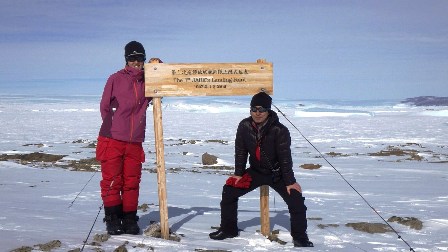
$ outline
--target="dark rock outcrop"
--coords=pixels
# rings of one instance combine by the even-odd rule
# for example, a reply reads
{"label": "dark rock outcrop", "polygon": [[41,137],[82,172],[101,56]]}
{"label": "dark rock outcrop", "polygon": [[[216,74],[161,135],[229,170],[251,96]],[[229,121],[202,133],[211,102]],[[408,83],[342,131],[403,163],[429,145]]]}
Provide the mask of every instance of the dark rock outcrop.
{"label": "dark rock outcrop", "polygon": [[448,106],[448,97],[425,96],[424,96],[418,96],[420,97],[408,98],[401,102],[402,103],[413,104],[411,105],[418,106]]}

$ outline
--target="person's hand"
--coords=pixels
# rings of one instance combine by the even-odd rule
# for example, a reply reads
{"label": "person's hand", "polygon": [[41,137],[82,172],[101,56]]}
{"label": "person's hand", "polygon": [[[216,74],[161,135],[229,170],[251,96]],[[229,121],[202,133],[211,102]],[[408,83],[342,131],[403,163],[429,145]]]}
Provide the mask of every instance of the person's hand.
{"label": "person's hand", "polygon": [[150,59],[149,59],[148,63],[163,63],[163,61],[161,59],[157,58],[152,58]]}
{"label": "person's hand", "polygon": [[231,177],[235,179],[235,184],[236,184],[241,180],[242,176],[238,176],[235,175],[231,176]]}
{"label": "person's hand", "polygon": [[294,183],[294,184],[287,186],[285,187],[287,187],[287,191],[290,196],[291,189],[292,190],[296,190],[301,193],[302,193],[302,189],[300,185],[298,183]]}

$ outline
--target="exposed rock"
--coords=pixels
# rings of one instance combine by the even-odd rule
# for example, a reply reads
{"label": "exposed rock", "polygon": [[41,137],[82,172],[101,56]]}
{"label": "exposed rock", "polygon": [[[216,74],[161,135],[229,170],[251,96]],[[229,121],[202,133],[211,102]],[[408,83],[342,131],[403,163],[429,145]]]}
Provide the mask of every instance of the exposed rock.
{"label": "exposed rock", "polygon": [[[143,205],[138,206],[138,210],[141,210],[143,212],[149,211],[147,210],[150,208],[149,204],[145,203],[141,204]],[[155,204],[150,204],[153,205]]]}
{"label": "exposed rock", "polygon": [[138,244],[132,247],[135,248],[141,248],[146,250],[144,251],[154,251],[154,247],[146,245],[147,244],[138,243],[140,244]]}
{"label": "exposed rock", "polygon": [[42,251],[50,251],[57,248],[61,247],[61,243],[62,244],[59,240],[54,240],[44,244],[40,244],[34,245],[34,247],[27,246],[23,246],[19,248],[11,250],[11,252],[30,252],[34,250],[38,249]]}
{"label": "exposed rock", "polygon": [[155,223],[150,224],[146,230],[144,230],[143,234],[147,236],[156,237],[158,235],[157,232],[160,235],[161,230],[160,223],[157,222]]}
{"label": "exposed rock", "polygon": [[59,155],[49,154],[38,152],[32,152],[34,153],[24,154],[4,154],[0,155],[0,161],[15,160],[19,160],[23,162],[55,162],[60,160],[67,155]]}
{"label": "exposed rock", "polygon": [[130,242],[126,241],[125,242],[114,250],[114,252],[126,252],[128,251],[126,247],[127,243],[128,245],[129,243]]}
{"label": "exposed rock", "polygon": [[82,148],[96,148],[96,145],[98,144],[94,143],[90,143],[86,146]]}
{"label": "exposed rock", "polygon": [[339,224],[318,224],[317,226],[322,229],[324,229],[328,227],[339,227]]}
{"label": "exposed rock", "polygon": [[421,230],[423,227],[423,222],[418,219],[414,217],[402,217],[392,216],[386,221],[391,222],[396,222],[400,224],[408,226],[413,229],[417,230]]}
{"label": "exposed rock", "polygon": [[[201,142],[201,140],[190,140],[182,139],[178,139],[179,143],[173,144],[170,145],[174,146],[179,145],[192,144],[196,144],[197,142]],[[174,140],[173,140],[171,141],[176,141]]]}
{"label": "exposed rock", "polygon": [[87,139],[80,139],[72,141],[72,143],[88,143],[91,141]]}
{"label": "exposed rock", "polygon": [[372,153],[367,154],[370,156],[410,156],[407,160],[423,161],[423,157],[418,154],[418,151],[415,150],[401,149],[397,147],[391,146],[389,146],[387,150],[381,150],[380,152]]}
{"label": "exposed rock", "polygon": [[93,238],[94,241],[99,242],[104,242],[108,240],[111,236],[109,234],[105,233],[103,234],[95,234]]}
{"label": "exposed rock", "polygon": [[401,102],[402,103],[406,103],[411,104],[415,106],[448,106],[448,97],[425,96],[424,96],[418,96],[420,97],[408,98]]}
{"label": "exposed rock", "polygon": [[344,157],[349,156],[348,154],[344,154],[336,152],[331,152],[327,153],[328,156],[337,157],[335,156],[340,156]]}
{"label": "exposed rock", "polygon": [[54,240],[44,244],[40,244],[36,245],[40,250],[45,251],[51,251],[53,249],[58,248],[60,247],[62,243],[58,240]]}
{"label": "exposed rock", "polygon": [[217,140],[213,139],[211,140],[207,140],[204,142],[208,142],[206,143],[210,142],[214,143],[212,142],[220,143],[226,145],[228,144],[228,141],[222,140]]}
{"label": "exposed rock", "polygon": [[[160,238],[162,237],[161,232],[161,227],[159,222],[152,222],[148,227],[147,229],[143,231],[143,234],[147,236],[158,238]],[[169,240],[180,242],[181,239],[180,238],[177,234],[172,232],[171,229],[168,230],[169,234]]]}
{"label": "exposed rock", "polygon": [[35,146],[39,148],[43,147],[45,145],[41,143],[37,143],[39,144],[26,144],[22,145],[26,147],[27,146]]}
{"label": "exposed rock", "polygon": [[213,165],[218,163],[217,161],[217,157],[213,155],[207,153],[207,152],[202,155],[202,164],[205,165]]}
{"label": "exposed rock", "polygon": [[392,232],[392,231],[388,225],[381,223],[374,223],[361,222],[357,223],[348,223],[344,226],[351,227],[358,231],[370,233],[370,234],[377,233],[381,233]]}
{"label": "exposed rock", "polygon": [[222,166],[213,166],[205,165],[202,167],[198,167],[204,169],[220,170],[228,171],[230,170],[234,170],[234,167],[230,166],[220,165]]}
{"label": "exposed rock", "polygon": [[10,252],[30,252],[34,249],[32,247],[26,246],[22,246],[22,247],[11,250]]}
{"label": "exposed rock", "polygon": [[70,162],[68,166],[74,170],[79,171],[96,171],[99,169],[100,163],[95,159],[97,158],[90,158],[88,159],[74,160]]}
{"label": "exposed rock", "polygon": [[[284,245],[288,242],[282,241],[284,240],[279,239],[278,234],[279,236],[279,230],[274,230],[268,235],[267,239],[268,238],[271,242],[274,241],[282,245]],[[258,229],[257,232],[260,232]]]}
{"label": "exposed rock", "polygon": [[299,166],[301,167],[301,168],[309,170],[317,169],[321,168],[322,165],[318,164],[304,164]]}

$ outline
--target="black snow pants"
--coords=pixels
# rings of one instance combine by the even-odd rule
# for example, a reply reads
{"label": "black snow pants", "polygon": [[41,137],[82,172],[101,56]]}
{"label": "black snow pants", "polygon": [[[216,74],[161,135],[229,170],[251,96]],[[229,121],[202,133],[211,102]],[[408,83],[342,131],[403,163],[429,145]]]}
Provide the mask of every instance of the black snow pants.
{"label": "black snow pants", "polygon": [[263,185],[268,185],[278,193],[283,199],[287,205],[290,215],[291,235],[294,240],[305,238],[308,238],[306,231],[307,230],[306,207],[304,203],[305,198],[301,196],[303,194],[295,190],[291,190],[289,195],[286,189],[286,185],[284,184],[283,180],[279,180],[277,183],[273,183],[271,175],[264,175],[250,169],[247,170],[251,176],[252,180],[249,188],[247,189],[236,188],[231,186],[225,185],[223,187],[221,205],[221,228],[226,232],[233,233],[238,231],[237,220],[238,222],[238,201],[240,197],[250,192]]}

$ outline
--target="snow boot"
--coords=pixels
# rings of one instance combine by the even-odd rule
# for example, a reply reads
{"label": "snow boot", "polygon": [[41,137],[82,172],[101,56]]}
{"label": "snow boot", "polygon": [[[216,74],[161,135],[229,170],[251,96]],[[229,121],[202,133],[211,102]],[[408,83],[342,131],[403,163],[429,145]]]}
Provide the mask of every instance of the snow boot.
{"label": "snow boot", "polygon": [[117,205],[119,206],[107,207],[104,208],[105,212],[105,216],[103,220],[106,224],[106,229],[108,234],[113,235],[118,235],[123,234],[123,228],[121,223],[122,215],[122,205]]}
{"label": "snow boot", "polygon": [[233,238],[238,236],[238,229],[235,229],[231,231],[227,231],[222,228],[219,228],[218,230],[209,234],[209,237],[214,240],[222,240],[230,238]]}
{"label": "snow boot", "polygon": [[302,239],[293,240],[294,247],[314,247],[314,245],[311,241],[310,242],[308,238],[300,238]]}
{"label": "snow boot", "polygon": [[127,212],[123,213],[122,226],[123,224],[123,230],[125,234],[130,234],[135,235],[140,233],[140,229],[137,222],[138,222],[139,218],[136,214],[138,213],[135,211],[131,212]]}

